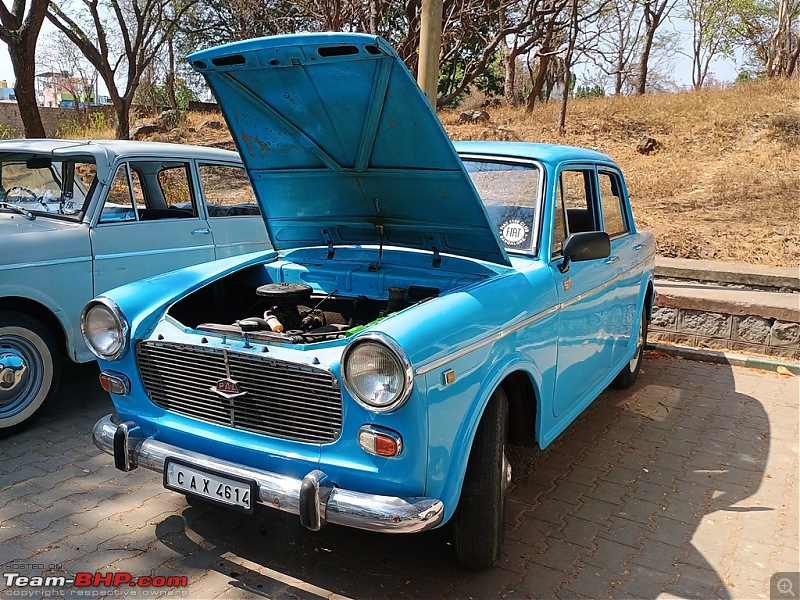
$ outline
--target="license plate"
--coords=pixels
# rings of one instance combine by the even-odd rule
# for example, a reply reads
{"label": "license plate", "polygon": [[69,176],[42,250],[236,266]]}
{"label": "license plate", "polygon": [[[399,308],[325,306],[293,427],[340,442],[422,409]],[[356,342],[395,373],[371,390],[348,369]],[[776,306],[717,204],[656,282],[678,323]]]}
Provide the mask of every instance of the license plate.
{"label": "license plate", "polygon": [[177,491],[237,510],[252,514],[257,500],[255,482],[253,481],[194,466],[172,458],[167,458],[165,462],[164,477],[164,486],[169,489]]}

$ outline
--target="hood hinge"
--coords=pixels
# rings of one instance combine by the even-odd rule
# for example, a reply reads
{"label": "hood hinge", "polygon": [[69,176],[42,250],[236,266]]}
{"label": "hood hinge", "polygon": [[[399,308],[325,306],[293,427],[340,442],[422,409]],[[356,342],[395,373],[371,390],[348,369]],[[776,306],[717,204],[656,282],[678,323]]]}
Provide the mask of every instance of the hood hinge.
{"label": "hood hinge", "polygon": [[323,229],[322,232],[325,237],[326,237],[327,241],[327,259],[333,259],[335,254],[335,249],[330,235],[327,229]]}
{"label": "hood hinge", "polygon": [[439,268],[441,265],[441,258],[437,247],[436,246],[432,246],[433,257],[432,262],[432,268]]}

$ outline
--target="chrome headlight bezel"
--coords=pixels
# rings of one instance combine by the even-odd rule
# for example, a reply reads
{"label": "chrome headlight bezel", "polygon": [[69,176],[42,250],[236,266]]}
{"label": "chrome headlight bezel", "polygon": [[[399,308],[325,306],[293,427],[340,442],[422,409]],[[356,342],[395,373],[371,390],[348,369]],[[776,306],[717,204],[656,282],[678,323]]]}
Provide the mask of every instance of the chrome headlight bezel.
{"label": "chrome headlight bezel", "polygon": [[[113,300],[105,297],[99,297],[89,302],[84,308],[81,315],[80,324],[81,333],[84,341],[91,352],[99,359],[111,361],[118,359],[126,352],[129,345],[129,338],[130,328],[127,320],[118,306]],[[115,322],[120,342],[113,352],[107,353],[101,352],[94,344],[87,332],[87,317],[90,311],[100,306],[109,313]]]}
{"label": "chrome headlight bezel", "polygon": [[[342,355],[341,366],[341,374],[345,389],[358,404],[371,412],[378,413],[387,413],[395,411],[404,405],[410,396],[413,389],[413,368],[404,351],[392,338],[380,333],[372,333],[357,336],[347,347]],[[365,343],[380,346],[387,351],[398,367],[399,375],[402,380],[402,389],[392,401],[384,405],[375,405],[363,396],[359,392],[350,380],[348,369],[348,364],[353,352]]]}

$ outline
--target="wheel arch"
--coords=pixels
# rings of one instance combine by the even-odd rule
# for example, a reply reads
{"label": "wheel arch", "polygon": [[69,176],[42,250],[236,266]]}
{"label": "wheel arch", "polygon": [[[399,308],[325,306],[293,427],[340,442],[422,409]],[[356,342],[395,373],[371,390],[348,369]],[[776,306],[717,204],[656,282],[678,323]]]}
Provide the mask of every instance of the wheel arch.
{"label": "wheel arch", "polygon": [[54,338],[59,349],[62,358],[69,357],[67,339],[66,333],[61,322],[52,310],[37,301],[22,297],[11,296],[0,298],[0,310],[15,311],[26,315],[39,321],[51,334]]}
{"label": "wheel arch", "polygon": [[453,450],[450,460],[449,472],[441,489],[427,491],[439,495],[445,505],[445,523],[452,517],[460,497],[467,466],[478,426],[494,392],[498,387],[502,387],[507,397],[509,405],[509,441],[524,446],[534,446],[538,437],[537,427],[540,422],[541,403],[539,399],[542,380],[541,374],[535,365],[527,359],[518,356],[512,357],[496,366],[485,380],[473,403],[470,411],[464,416],[459,443]]}

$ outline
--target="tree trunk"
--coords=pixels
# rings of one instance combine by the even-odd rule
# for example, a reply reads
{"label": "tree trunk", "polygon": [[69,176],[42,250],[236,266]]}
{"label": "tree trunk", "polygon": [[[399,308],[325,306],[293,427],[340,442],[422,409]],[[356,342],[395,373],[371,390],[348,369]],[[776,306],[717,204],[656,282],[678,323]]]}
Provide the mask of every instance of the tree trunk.
{"label": "tree trunk", "polygon": [[643,47],[638,66],[638,74],[636,90],[636,94],[641,95],[646,94],[646,87],[648,72],[649,55],[651,51],[655,30],[651,30],[648,26],[648,30],[646,33]]}
{"label": "tree trunk", "polygon": [[177,113],[178,107],[175,86],[175,67],[174,44],[172,36],[170,36],[168,40],[168,57],[169,61],[168,70],[165,83],[166,91],[170,104],[170,108]]}
{"label": "tree trunk", "polygon": [[511,106],[516,106],[518,102],[516,86],[516,57],[504,43],[503,46],[503,58],[505,65],[505,70],[504,93],[507,103]]}
{"label": "tree trunk", "polygon": [[547,70],[551,56],[550,52],[548,48],[541,48],[538,65],[532,89],[527,98],[526,105],[526,113],[531,113],[534,108],[536,99],[540,98],[544,83]]}
{"label": "tree trunk", "polygon": [[130,139],[130,113],[131,101],[127,98],[112,98],[112,103],[113,101],[117,122],[115,132],[116,139],[122,140],[126,140]]}
{"label": "tree trunk", "polygon": [[35,91],[35,67],[33,53],[22,52],[23,56],[16,52],[11,53],[12,63],[16,78],[14,89],[17,100],[20,115],[23,125],[25,138],[45,138],[46,135],[38,108],[38,104]]}
{"label": "tree trunk", "polygon": [[9,3],[3,2],[0,8],[0,41],[6,43],[16,79],[14,88],[26,138],[44,138],[46,134],[39,113],[35,90],[35,57],[36,45],[40,30],[47,11],[48,0],[32,0],[27,15],[25,15],[26,1],[14,1],[11,5],[11,12],[5,6]]}

